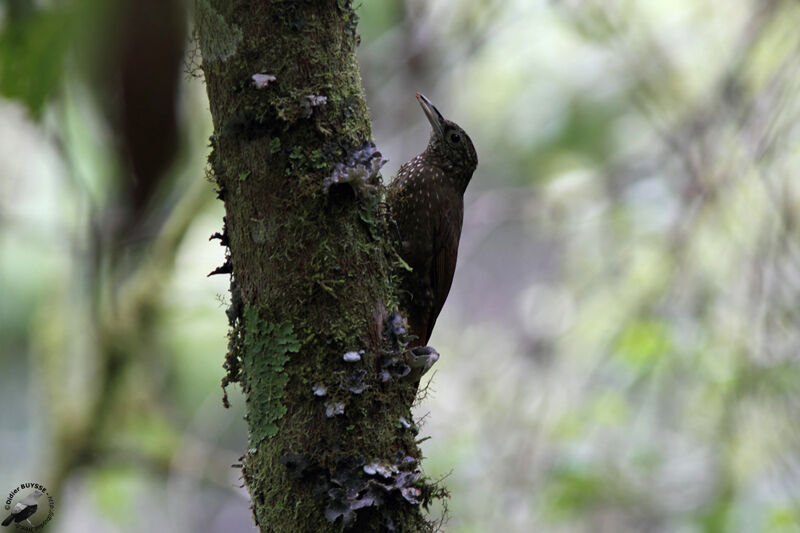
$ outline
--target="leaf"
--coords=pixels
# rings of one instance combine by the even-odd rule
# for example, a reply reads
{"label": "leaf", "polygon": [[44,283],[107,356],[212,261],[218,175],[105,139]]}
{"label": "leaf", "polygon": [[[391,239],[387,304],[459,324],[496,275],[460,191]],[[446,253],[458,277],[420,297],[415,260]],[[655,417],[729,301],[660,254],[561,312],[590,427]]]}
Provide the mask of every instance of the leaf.
{"label": "leaf", "polygon": [[72,14],[64,8],[47,10],[31,11],[8,18],[0,35],[0,92],[5,97],[20,100],[28,107],[33,115],[38,117],[45,104],[59,86],[63,74],[65,53],[70,47],[73,35]]}

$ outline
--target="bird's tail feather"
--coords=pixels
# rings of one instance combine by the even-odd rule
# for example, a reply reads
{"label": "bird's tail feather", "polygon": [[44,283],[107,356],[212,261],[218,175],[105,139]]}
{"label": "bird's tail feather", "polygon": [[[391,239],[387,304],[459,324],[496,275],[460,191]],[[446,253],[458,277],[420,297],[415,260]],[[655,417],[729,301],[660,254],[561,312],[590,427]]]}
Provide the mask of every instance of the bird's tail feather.
{"label": "bird's tail feather", "polygon": [[2,522],[2,526],[8,526],[13,520],[14,516],[15,515],[11,514]]}

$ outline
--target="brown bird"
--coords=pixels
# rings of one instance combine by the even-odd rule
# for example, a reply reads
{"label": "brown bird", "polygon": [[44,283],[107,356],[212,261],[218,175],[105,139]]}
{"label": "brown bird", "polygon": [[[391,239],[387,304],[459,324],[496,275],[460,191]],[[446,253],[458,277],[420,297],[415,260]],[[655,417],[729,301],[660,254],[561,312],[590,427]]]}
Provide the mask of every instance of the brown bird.
{"label": "brown bird", "polygon": [[426,346],[437,318],[449,293],[455,270],[463,217],[463,196],[478,162],[476,151],[470,138],[462,128],[445,118],[425,96],[417,92],[416,96],[433,129],[428,145],[422,153],[401,166],[396,178],[388,187],[387,202],[400,235],[399,254],[412,270],[401,272],[400,299],[401,313],[407,318],[411,334],[417,338],[409,343],[409,347]]}

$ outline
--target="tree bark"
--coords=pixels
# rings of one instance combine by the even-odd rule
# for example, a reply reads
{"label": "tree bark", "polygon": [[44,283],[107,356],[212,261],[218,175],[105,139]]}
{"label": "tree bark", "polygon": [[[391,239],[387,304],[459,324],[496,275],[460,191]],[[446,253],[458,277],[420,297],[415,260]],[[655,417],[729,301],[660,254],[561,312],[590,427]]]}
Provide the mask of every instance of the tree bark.
{"label": "tree bark", "polygon": [[243,478],[251,494],[254,519],[262,531],[431,531],[421,508],[445,492],[422,478],[419,468],[420,456],[408,401],[412,384],[403,357],[406,342],[401,320],[390,311],[396,307],[391,233],[380,203],[383,191],[378,172],[382,159],[370,141],[370,126],[355,53],[357,17],[349,1],[248,1],[196,0],[196,24],[214,127],[210,165],[226,210],[224,230],[215,236],[230,250],[229,261],[217,271],[231,274],[230,341],[223,384],[239,382],[245,392],[250,443],[242,462]]}

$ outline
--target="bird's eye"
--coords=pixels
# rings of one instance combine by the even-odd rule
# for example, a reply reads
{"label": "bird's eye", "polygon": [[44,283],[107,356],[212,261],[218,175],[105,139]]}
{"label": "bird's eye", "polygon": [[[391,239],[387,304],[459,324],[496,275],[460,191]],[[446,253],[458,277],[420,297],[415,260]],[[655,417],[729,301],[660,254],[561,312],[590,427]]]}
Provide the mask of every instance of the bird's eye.
{"label": "bird's eye", "polygon": [[455,133],[454,133],[450,135],[450,141],[454,143],[458,143],[460,140],[461,139],[459,134]]}

